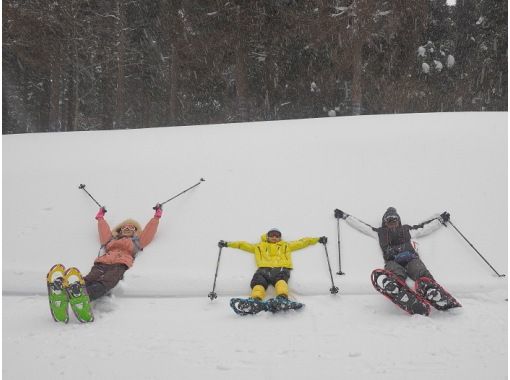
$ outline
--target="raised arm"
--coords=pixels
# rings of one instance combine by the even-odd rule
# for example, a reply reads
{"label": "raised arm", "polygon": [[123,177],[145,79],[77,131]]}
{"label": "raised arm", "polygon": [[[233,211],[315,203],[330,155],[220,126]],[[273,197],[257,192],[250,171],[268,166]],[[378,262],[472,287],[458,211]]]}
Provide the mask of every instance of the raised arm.
{"label": "raised arm", "polygon": [[104,220],[104,216],[106,212],[106,210],[102,206],[94,218],[98,221],[98,230],[100,243],[102,246],[112,239],[112,235],[110,227],[106,221]]}
{"label": "raised arm", "polygon": [[433,218],[419,224],[411,226],[409,231],[412,238],[416,238],[427,235],[437,230],[444,224],[449,220],[450,216],[448,212],[443,212],[440,216]]}
{"label": "raised arm", "polygon": [[299,250],[319,242],[319,238],[312,238],[306,237],[301,239],[293,241],[288,242],[289,249],[292,251]]}
{"label": "raised arm", "polygon": [[335,209],[334,214],[336,219],[344,219],[350,226],[367,235],[373,238],[378,239],[377,229],[366,223],[338,209]]}
{"label": "raised arm", "polygon": [[346,220],[347,224],[356,229],[362,233],[371,237],[375,239],[378,239],[377,229],[363,222],[356,218],[349,215],[345,220]]}
{"label": "raised arm", "polygon": [[153,218],[149,221],[140,234],[139,238],[140,248],[142,249],[146,247],[153,239],[157,231],[159,225],[159,221],[162,216],[163,210],[161,205],[157,204],[155,208],[155,213]]}
{"label": "raised arm", "polygon": [[256,245],[249,243],[245,241],[236,241],[232,242],[225,242],[226,246],[226,247],[240,249],[251,253],[255,253]]}
{"label": "raised arm", "polygon": [[155,217],[153,217],[147,224],[142,231],[139,237],[140,248],[142,249],[144,248],[151,243],[157,231],[159,224],[159,218]]}

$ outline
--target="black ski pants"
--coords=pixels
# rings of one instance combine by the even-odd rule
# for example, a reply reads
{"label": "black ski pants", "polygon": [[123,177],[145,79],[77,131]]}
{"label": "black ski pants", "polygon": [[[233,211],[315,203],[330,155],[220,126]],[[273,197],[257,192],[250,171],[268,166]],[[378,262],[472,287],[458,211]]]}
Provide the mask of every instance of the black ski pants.
{"label": "black ski pants", "polygon": [[128,268],[125,264],[94,264],[89,273],[84,278],[86,285],[86,287],[90,300],[94,300],[103,296],[116,286],[123,277],[124,273]]}
{"label": "black ski pants", "polygon": [[395,274],[404,280],[409,277],[414,281],[421,277],[427,277],[433,280],[433,277],[430,272],[420,258],[413,258],[407,265],[403,266],[392,260],[386,262],[385,269]]}
{"label": "black ski pants", "polygon": [[275,286],[276,283],[281,280],[288,282],[290,275],[290,269],[282,267],[271,268],[267,267],[260,267],[255,273],[252,279],[250,284],[251,288],[255,287],[256,285],[260,285],[267,289],[269,285]]}

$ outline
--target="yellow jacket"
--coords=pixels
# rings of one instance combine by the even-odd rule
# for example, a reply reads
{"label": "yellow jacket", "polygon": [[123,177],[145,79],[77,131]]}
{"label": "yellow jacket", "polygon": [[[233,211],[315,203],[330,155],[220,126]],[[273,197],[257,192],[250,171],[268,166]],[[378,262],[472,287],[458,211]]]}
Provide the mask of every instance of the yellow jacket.
{"label": "yellow jacket", "polygon": [[237,248],[254,254],[257,267],[283,267],[291,269],[293,268],[291,256],[292,251],[298,250],[317,243],[320,238],[304,238],[294,241],[280,241],[276,243],[268,243],[266,234],[261,235],[261,242],[257,244],[253,244],[243,241],[228,242],[227,246],[231,248]]}

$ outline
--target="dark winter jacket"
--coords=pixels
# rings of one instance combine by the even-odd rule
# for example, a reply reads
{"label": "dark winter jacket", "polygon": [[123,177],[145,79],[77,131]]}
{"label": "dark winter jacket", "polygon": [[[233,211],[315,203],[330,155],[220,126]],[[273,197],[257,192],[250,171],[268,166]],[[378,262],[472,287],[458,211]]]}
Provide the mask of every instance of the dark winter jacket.
{"label": "dark winter jacket", "polygon": [[398,227],[391,229],[385,225],[384,220],[387,213],[383,216],[382,225],[379,229],[348,215],[345,220],[349,225],[370,236],[378,239],[383,255],[385,261],[389,261],[394,260],[398,262],[407,262],[411,259],[418,256],[414,245],[411,239],[426,235],[438,229],[442,225],[437,217],[413,226],[409,225],[402,225],[399,216],[393,208],[398,218]]}

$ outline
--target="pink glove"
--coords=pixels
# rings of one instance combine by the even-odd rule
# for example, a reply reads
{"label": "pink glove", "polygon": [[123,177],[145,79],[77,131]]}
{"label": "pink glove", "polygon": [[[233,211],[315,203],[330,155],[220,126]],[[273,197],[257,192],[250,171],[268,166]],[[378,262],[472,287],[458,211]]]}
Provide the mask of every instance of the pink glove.
{"label": "pink glove", "polygon": [[159,219],[160,218],[161,218],[163,212],[162,207],[160,204],[157,204],[155,207],[155,212],[154,217]]}
{"label": "pink glove", "polygon": [[103,219],[106,212],[106,209],[103,207],[101,207],[95,217],[96,220]]}

